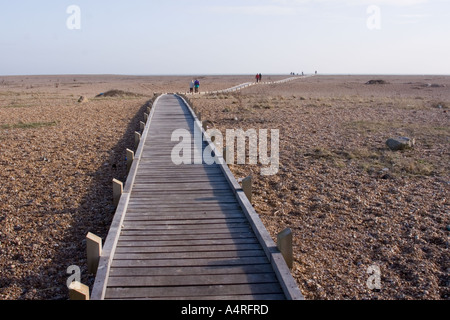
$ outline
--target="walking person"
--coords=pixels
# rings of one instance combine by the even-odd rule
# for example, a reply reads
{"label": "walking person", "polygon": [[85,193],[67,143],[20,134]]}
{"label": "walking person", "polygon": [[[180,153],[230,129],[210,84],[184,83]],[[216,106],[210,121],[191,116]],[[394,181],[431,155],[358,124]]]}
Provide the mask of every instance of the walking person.
{"label": "walking person", "polygon": [[195,89],[195,93],[198,93],[199,92],[199,88],[200,84],[199,80],[195,80],[194,85]]}
{"label": "walking person", "polygon": [[259,74],[259,79],[260,83],[262,79],[262,74],[260,72]]}
{"label": "walking person", "polygon": [[256,80],[256,83],[260,82],[259,81],[259,74],[256,74],[256,78],[255,76]]}
{"label": "walking person", "polygon": [[190,93],[192,94],[194,90],[194,80],[191,80],[190,87]]}

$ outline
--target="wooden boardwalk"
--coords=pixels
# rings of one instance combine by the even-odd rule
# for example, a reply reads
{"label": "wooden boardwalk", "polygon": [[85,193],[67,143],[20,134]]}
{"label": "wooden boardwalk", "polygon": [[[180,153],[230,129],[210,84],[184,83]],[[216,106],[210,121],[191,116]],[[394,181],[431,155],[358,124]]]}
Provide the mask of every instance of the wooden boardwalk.
{"label": "wooden boardwalk", "polygon": [[[281,255],[228,168],[226,164],[190,164],[174,165],[171,156],[172,150],[180,141],[171,141],[172,132],[177,129],[187,129],[192,135],[191,145],[194,150],[194,128],[201,130],[201,125],[190,108],[180,96],[168,94],[159,97],[153,107],[144,131],[109,233],[104,245],[91,297],[95,300],[102,299],[215,299],[248,299],[304,299],[301,294]],[[203,142],[202,149],[209,143]]]}

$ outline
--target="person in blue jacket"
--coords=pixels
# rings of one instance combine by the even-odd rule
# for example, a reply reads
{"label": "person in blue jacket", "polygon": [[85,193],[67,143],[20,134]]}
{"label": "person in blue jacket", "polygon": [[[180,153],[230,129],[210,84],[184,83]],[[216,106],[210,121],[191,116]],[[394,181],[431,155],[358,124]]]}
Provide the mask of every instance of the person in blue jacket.
{"label": "person in blue jacket", "polygon": [[199,80],[195,80],[194,85],[195,89],[195,93],[198,93],[200,84]]}

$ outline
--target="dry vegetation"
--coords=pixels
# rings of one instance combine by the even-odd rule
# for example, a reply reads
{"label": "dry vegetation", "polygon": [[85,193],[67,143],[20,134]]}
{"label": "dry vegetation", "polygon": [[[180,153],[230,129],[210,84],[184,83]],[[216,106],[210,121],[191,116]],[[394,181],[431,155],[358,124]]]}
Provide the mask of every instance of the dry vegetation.
{"label": "dry vegetation", "polygon": [[[366,85],[371,77],[318,77],[279,85],[250,87],[239,93],[189,97],[193,103],[218,129],[280,129],[280,170],[276,176],[260,177],[260,166],[230,166],[237,179],[253,174],[255,182],[254,205],[272,236],[287,227],[293,229],[295,242],[295,262],[293,274],[306,299],[449,299],[448,235],[450,227],[448,212],[449,151],[449,77],[383,77],[385,84]],[[67,266],[81,266],[83,283],[92,284],[93,277],[86,274],[85,247],[84,239],[87,232],[93,232],[105,239],[113,211],[111,178],[125,179],[125,149],[133,146],[133,132],[139,128],[145,104],[158,92],[185,92],[192,77],[55,76],[51,77],[4,77],[0,82],[0,299],[67,299]],[[200,77],[202,91],[222,89],[253,80],[251,76],[227,77]],[[415,149],[398,153],[388,150],[384,143],[390,136],[412,136],[417,142]],[[372,291],[367,288],[367,268],[374,264],[381,267],[382,290]],[[95,97],[112,90],[121,94],[110,97]],[[81,94],[87,98],[87,102],[77,103]]]}

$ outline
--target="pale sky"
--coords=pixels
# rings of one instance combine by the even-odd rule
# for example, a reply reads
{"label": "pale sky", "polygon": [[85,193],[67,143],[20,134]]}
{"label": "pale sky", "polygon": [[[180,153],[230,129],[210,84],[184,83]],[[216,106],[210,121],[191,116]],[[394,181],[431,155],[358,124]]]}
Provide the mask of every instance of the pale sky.
{"label": "pale sky", "polygon": [[[102,0],[16,0],[0,0],[0,75],[69,74],[185,75],[197,74],[253,74],[259,72],[266,74],[312,73],[316,70],[324,74],[450,74],[450,0],[225,0],[134,0],[130,1]],[[73,11],[70,6],[76,6],[80,11]]]}

